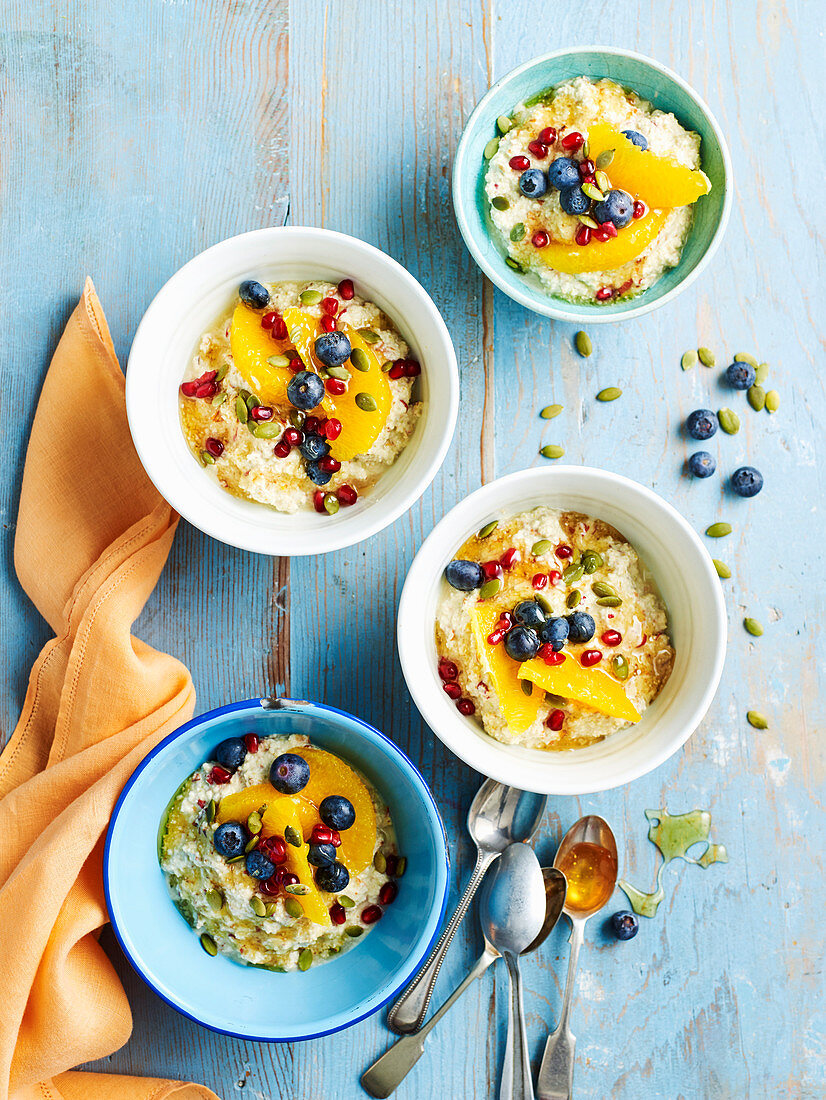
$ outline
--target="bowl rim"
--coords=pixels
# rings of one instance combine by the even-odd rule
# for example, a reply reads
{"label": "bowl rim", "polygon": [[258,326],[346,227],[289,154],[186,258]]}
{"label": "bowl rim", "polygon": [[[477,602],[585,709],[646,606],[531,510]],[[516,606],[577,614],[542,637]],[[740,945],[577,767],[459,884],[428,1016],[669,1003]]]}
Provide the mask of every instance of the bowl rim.
{"label": "bowl rim", "polygon": [[[317,226],[265,226],[224,238],[195,254],[161,285],[144,312],[135,331],[127,359],[125,398],[130,433],[143,469],[163,497],[190,524],[217,541],[246,551],[272,556],[298,557],[331,552],[361,543],[394,523],[421,498],[439,471],[453,440],[458,415],[459,393],[459,373],[455,347],[442,314],[428,291],[401,263],[376,246],[351,235]],[[168,297],[181,293],[194,273],[219,260],[223,253],[269,237],[275,246],[283,239],[321,239],[371,258],[377,269],[390,269],[430,317],[439,347],[439,374],[444,376],[446,396],[439,403],[444,424],[436,445],[417,455],[410,487],[393,486],[383,499],[393,501],[390,507],[368,509],[356,529],[347,534],[333,516],[323,532],[314,530],[305,547],[297,547],[293,542],[296,532],[280,532],[267,525],[255,532],[239,534],[235,522],[222,514],[215,518],[207,506],[194,518],[186,485],[166,468],[165,449],[159,449],[148,436],[138,404],[138,380],[132,363],[144,357],[154,357],[152,342],[156,324],[162,320]],[[377,503],[382,499],[380,475],[371,495]],[[429,413],[429,401],[422,411],[420,432]],[[283,515],[261,504],[261,509]]]}
{"label": "bowl rim", "polygon": [[[641,317],[666,304],[691,285],[707,267],[719,247],[728,225],[733,199],[731,157],[723,131],[716,117],[704,99],[684,78],[664,64],[642,53],[613,46],[587,45],[556,50],[535,57],[509,71],[492,84],[476,105],[465,123],[455,153],[451,185],[454,212],[462,238],[472,257],[484,274],[506,295],[531,311],[563,322],[596,324],[613,323]],[[689,272],[670,290],[655,300],[645,302],[646,291],[640,297],[640,304],[619,314],[611,313],[611,305],[589,312],[578,310],[574,302],[566,312],[556,305],[556,299],[549,295],[546,302],[539,302],[518,287],[507,284],[499,268],[489,263],[477,245],[465,207],[462,171],[471,156],[468,132],[473,121],[485,111],[488,102],[501,88],[520,75],[545,62],[561,57],[595,53],[630,58],[647,66],[677,85],[691,98],[708,121],[717,141],[723,162],[725,180],[722,210],[713,235],[705,251],[693,270]],[[478,181],[478,171],[472,177]]]}
{"label": "bowl rim", "polygon": [[[454,506],[424,539],[411,564],[402,589],[397,619],[397,648],[406,685],[426,724],[450,751],[469,766],[498,782],[548,795],[576,797],[619,788],[649,774],[683,747],[699,726],[715,696],[723,670],[727,641],[727,615],[722,590],[712,560],[699,536],[677,509],[653,490],[625,476],[595,467],[560,465],[552,468],[534,467],[510,473],[485,484]],[[713,669],[702,691],[696,694],[677,735],[646,759],[645,767],[619,765],[608,779],[595,782],[568,776],[557,777],[530,770],[530,762],[507,754],[508,746],[482,734],[497,757],[498,774],[492,774],[487,760],[478,758],[478,739],[469,737],[465,719],[450,713],[463,724],[448,724],[436,703],[442,701],[417,674],[418,632],[411,624],[420,622],[421,593],[430,576],[435,546],[467,537],[479,507],[495,487],[513,487],[515,494],[536,482],[536,504],[550,489],[542,483],[560,476],[603,479],[608,492],[612,487],[637,492],[655,504],[679,529],[698,556],[713,596],[713,615],[716,625]],[[657,563],[648,563],[655,574]]]}
{"label": "bowl rim", "polygon": [[[428,955],[440,934],[448,899],[451,881],[450,856],[446,832],[439,809],[425,779],[404,751],[382,732],[357,716],[324,703],[310,702],[311,707],[346,719],[364,729],[369,738],[373,737],[386,744],[398,759],[403,769],[408,770],[426,808],[430,810],[426,817],[438,824],[438,830],[433,829],[434,835],[441,843],[445,881],[441,899],[432,907],[439,910],[434,932],[421,952],[417,953],[414,966],[405,966],[406,975],[382,1001],[342,1024],[305,1035],[282,1038],[259,1036],[218,1027],[201,1020],[198,1016],[177,1004],[158,989],[139,960],[130,949],[122,935],[113,911],[109,872],[112,842],[119,814],[131,790],[151,761],[173,743],[214,718],[238,712],[264,709],[265,698],[249,698],[214,708],[194,717],[164,738],[139,763],[118,796],[108,824],[102,861],[104,897],[110,924],[121,950],[137,975],[161,1000],[178,1013],[210,1031],[246,1041],[271,1043],[308,1041],[345,1030],[380,1011],[408,984]],[[279,705],[285,707],[290,703],[307,705],[307,701],[278,698]]]}

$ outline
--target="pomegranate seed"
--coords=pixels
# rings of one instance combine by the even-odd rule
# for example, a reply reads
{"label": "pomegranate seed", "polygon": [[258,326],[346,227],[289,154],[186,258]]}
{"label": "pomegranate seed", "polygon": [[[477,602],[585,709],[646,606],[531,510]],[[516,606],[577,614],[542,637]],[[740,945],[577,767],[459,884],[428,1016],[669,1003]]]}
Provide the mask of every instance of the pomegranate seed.
{"label": "pomegranate seed", "polygon": [[402,378],[405,374],[405,360],[397,360],[388,372],[388,377],[395,380]]}
{"label": "pomegranate seed", "polygon": [[608,234],[609,238],[616,238],[618,234],[618,230],[611,220],[600,224],[600,230]]}
{"label": "pomegranate seed", "polygon": [[325,383],[325,387],[328,393],[335,396],[341,396],[346,392],[347,386],[345,382],[339,379],[333,378],[328,378]]}
{"label": "pomegranate seed", "polygon": [[349,301],[353,299],[354,295],[354,284],[352,280],[348,278],[341,281],[338,286],[338,291],[342,299]]}
{"label": "pomegranate seed", "polygon": [[552,586],[556,586],[562,579],[562,573],[557,570],[551,570],[549,574],[549,581]]}
{"label": "pomegranate seed", "polygon": [[501,642],[507,632],[507,631],[500,628],[495,628],[487,637],[488,645],[495,646]]}
{"label": "pomegranate seed", "polygon": [[533,574],[532,581],[532,585],[533,589],[538,591],[544,589],[548,583],[548,578],[547,574],[541,573]]}
{"label": "pomegranate seed", "polygon": [[578,246],[582,247],[586,246],[590,243],[592,232],[591,228],[589,226],[582,224],[577,230],[575,236],[575,241]]}
{"label": "pomegranate seed", "polygon": [[560,544],[556,547],[555,556],[560,559],[566,560],[572,557],[573,552],[571,547],[566,544]]}
{"label": "pomegranate seed", "polygon": [[305,418],[303,427],[305,432],[309,433],[319,431],[321,422],[319,418],[311,416]]}
{"label": "pomegranate seed", "polygon": [[613,296],[613,289],[607,286],[603,286],[598,289],[595,294],[596,301],[605,301],[609,299]]}
{"label": "pomegranate seed", "polygon": [[336,902],[330,907],[329,912],[331,920],[335,925],[343,925],[346,921],[346,912],[344,908],[340,903]]}
{"label": "pomegranate seed", "polygon": [[538,134],[538,140],[544,144],[549,146],[555,144],[557,137],[557,130],[553,127],[546,127]]}
{"label": "pomegranate seed", "polygon": [[259,883],[259,889],[265,896],[276,896],[280,890],[280,884],[276,879],[278,872],[276,870],[276,874],[270,877],[270,878]]}
{"label": "pomegranate seed", "polygon": [[581,176],[585,177],[589,176],[593,176],[596,170],[594,162],[588,158],[580,162],[578,168]]}
{"label": "pomegranate seed", "polygon": [[261,326],[266,329],[271,329],[279,316],[277,312],[269,312],[264,314],[261,320]]}
{"label": "pomegranate seed", "polygon": [[216,458],[219,458],[222,454],[224,450],[224,444],[216,438],[211,437],[206,439],[205,444],[205,450],[211,455]]}
{"label": "pomegranate seed", "polygon": [[323,331],[329,333],[337,330],[337,323],[335,318],[328,315],[323,315],[320,320],[320,324]]}
{"label": "pomegranate seed", "polygon": [[330,297],[324,297],[320,303],[321,308],[324,313],[330,316],[336,316],[339,309],[339,304],[336,298]]}
{"label": "pomegranate seed", "polygon": [[292,373],[297,373],[304,369],[303,361],[297,357],[293,357],[289,359],[288,368]]}
{"label": "pomegranate seed", "polygon": [[513,170],[522,172],[526,170],[530,167],[530,162],[528,158],[523,155],[517,155],[510,158],[509,165]]}
{"label": "pomegranate seed", "polygon": [[194,396],[199,399],[210,398],[216,394],[217,390],[217,385],[213,382],[209,382],[198,383]]}
{"label": "pomegranate seed", "polygon": [[[311,843],[316,844],[333,844],[334,835],[338,836],[336,831],[322,824],[315,824],[311,833]],[[340,845],[340,837],[338,839]]]}
{"label": "pomegranate seed", "polygon": [[534,233],[531,239],[535,248],[545,248],[549,243],[549,235],[543,230],[539,230]]}
{"label": "pomegranate seed", "polygon": [[581,178],[581,184],[589,183],[595,185],[595,177],[591,175],[587,175]]}
{"label": "pomegranate seed", "polygon": [[248,752],[253,754],[257,752],[259,747],[259,739],[257,735],[253,733],[249,733],[243,737]]}
{"label": "pomegranate seed", "polygon": [[565,712],[559,709],[555,709],[551,711],[546,720],[546,724],[548,728],[556,732],[560,731],[564,723],[565,716]]}
{"label": "pomegranate seed", "polygon": [[418,377],[421,373],[421,367],[417,360],[410,359],[405,360],[404,373],[404,377]]}
{"label": "pomegranate seed", "polygon": [[198,387],[198,382],[194,380],[181,383],[180,390],[183,395],[190,398],[194,398]]}
{"label": "pomegranate seed", "polygon": [[563,148],[567,150],[576,151],[583,145],[584,141],[582,134],[576,131],[571,131],[562,138],[560,142]]}
{"label": "pomegranate seed", "polygon": [[283,864],[287,858],[287,846],[283,837],[279,836],[270,836],[261,840],[259,844],[259,849],[266,854],[271,861],[277,865]]}
{"label": "pomegranate seed", "polygon": [[294,427],[287,427],[283,434],[283,440],[292,447],[298,445],[304,441],[304,433],[300,430]]}
{"label": "pomegranate seed", "polygon": [[521,557],[515,548],[508,548],[499,560],[504,570],[510,570],[515,563]]}
{"label": "pomegranate seed", "polygon": [[356,503],[358,497],[357,490],[348,484],[344,484],[337,489],[336,494],[337,498],[342,506],[350,506]]}
{"label": "pomegranate seed", "polygon": [[636,648],[642,648],[646,643],[648,639],[648,635],[644,633],[642,637],[642,640]]}
{"label": "pomegranate seed", "polygon": [[398,856],[391,854],[386,857],[386,872],[391,878],[395,876],[398,865]]}
{"label": "pomegranate seed", "polygon": [[206,804],[206,802],[202,799],[198,799],[197,802],[199,808],[204,808]]}
{"label": "pomegranate seed", "polygon": [[369,905],[361,912],[361,919],[364,924],[371,924],[376,922],[383,916],[381,908],[377,905]]}
{"label": "pomegranate seed", "polygon": [[452,681],[443,683],[443,689],[450,699],[456,700],[460,698],[462,693],[461,688],[458,683]]}
{"label": "pomegranate seed", "polygon": [[398,892],[398,888],[396,882],[388,881],[381,888],[379,895],[379,902],[383,905],[387,905],[392,904],[395,900]]}
{"label": "pomegranate seed", "polygon": [[231,773],[219,765],[215,765],[212,769],[210,780],[212,783],[222,785],[228,783],[231,778]]}
{"label": "pomegranate seed", "polygon": [[646,210],[645,203],[640,200],[635,200],[633,206],[633,219],[640,219],[645,214]]}
{"label": "pomegranate seed", "polygon": [[441,679],[446,682],[451,681],[455,681],[458,677],[458,668],[455,663],[446,659],[440,659],[438,667],[438,674]]}
{"label": "pomegranate seed", "polygon": [[299,879],[297,875],[291,872],[286,871],[282,868],[276,872],[276,876],[278,876],[279,884],[283,887],[290,885],[294,885],[298,883]]}
{"label": "pomegranate seed", "polygon": [[341,421],[335,418],[330,418],[324,422],[320,430],[327,440],[332,441],[338,438],[341,433],[342,429]]}
{"label": "pomegranate seed", "polygon": [[283,318],[277,315],[271,330],[272,334],[276,339],[283,340],[287,339],[288,335],[287,325]]}
{"label": "pomegranate seed", "polygon": [[263,422],[271,420],[274,414],[274,411],[272,407],[263,405],[253,407],[249,414],[250,418],[258,422]]}
{"label": "pomegranate seed", "polygon": [[335,473],[341,469],[341,462],[329,456],[325,456],[318,460],[318,465],[320,469],[326,472]]}
{"label": "pomegranate seed", "polygon": [[550,644],[546,643],[547,644],[541,647],[539,653],[546,664],[550,666],[557,666],[563,664],[566,658],[564,654],[560,652],[554,652]]}
{"label": "pomegranate seed", "polygon": [[462,698],[456,704],[457,708],[462,715],[467,716],[472,716],[475,712],[475,706],[471,700],[466,698]]}
{"label": "pomegranate seed", "polygon": [[629,279],[619,287],[617,293],[620,295],[624,294],[628,290],[630,289],[633,284],[633,280]]}
{"label": "pomegranate seed", "polygon": [[315,511],[321,514],[326,514],[326,509],[324,505],[324,500],[325,492],[322,490],[316,490],[313,495],[313,503]]}
{"label": "pomegranate seed", "polygon": [[218,373],[216,369],[212,369],[203,373],[198,380],[200,382],[208,382],[215,381]]}
{"label": "pomegranate seed", "polygon": [[509,612],[502,612],[496,625],[506,630],[510,630],[513,624],[513,615]]}
{"label": "pomegranate seed", "polygon": [[290,454],[291,448],[290,444],[283,439],[276,443],[273,450],[276,457],[285,458]]}
{"label": "pomegranate seed", "polygon": [[486,579],[487,580],[502,578],[503,574],[502,565],[497,561],[490,561],[488,562],[480,563]]}
{"label": "pomegranate seed", "polygon": [[606,229],[601,228],[596,230],[592,230],[592,238],[604,244],[611,238],[611,233]]}
{"label": "pomegranate seed", "polygon": [[604,632],[601,636],[602,642],[607,645],[613,647],[620,645],[622,641],[622,635],[617,630],[609,629]]}
{"label": "pomegranate seed", "polygon": [[539,140],[532,140],[528,145],[529,150],[536,158],[543,159],[548,156],[548,146]]}
{"label": "pomegranate seed", "polygon": [[603,655],[601,651],[597,650],[585,650],[580,657],[580,664],[584,667],[590,667],[600,662]]}

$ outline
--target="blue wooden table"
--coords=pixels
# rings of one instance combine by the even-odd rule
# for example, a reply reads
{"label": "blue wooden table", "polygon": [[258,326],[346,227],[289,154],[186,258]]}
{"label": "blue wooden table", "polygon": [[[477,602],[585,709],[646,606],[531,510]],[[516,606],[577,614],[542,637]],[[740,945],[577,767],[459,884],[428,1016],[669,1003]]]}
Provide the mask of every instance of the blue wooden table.
{"label": "blue wooden table", "polygon": [[[334,703],[385,729],[424,770],[442,810],[453,850],[455,899],[471,865],[462,822],[480,777],[452,758],[421,722],[405,690],[393,645],[395,607],[406,570],[420,542],[446,510],[484,480],[538,463],[541,442],[564,442],[568,459],[627,473],[660,491],[701,530],[717,518],[730,520],[735,532],[714,550],[733,568],[725,587],[732,636],[723,681],[710,714],[683,752],[632,787],[582,799],[556,799],[536,847],[549,862],[561,831],[585,810],[603,813],[615,828],[629,877],[642,886],[654,881],[655,851],[646,839],[645,807],[708,808],[731,862],[705,870],[674,863],[665,874],[667,901],[631,944],[615,945],[596,928],[583,955],[573,1027],[578,1036],[577,1097],[581,1099],[824,1097],[824,710],[819,688],[824,597],[822,265],[824,30],[823,5],[732,0],[531,2],[524,0],[409,0],[403,5],[362,0],[6,0],[0,11],[1,378],[3,567],[0,614],[5,672],[0,718],[6,736],[18,717],[29,668],[48,631],[15,582],[11,554],[27,428],[54,344],[89,272],[95,281],[123,361],[141,314],[164,280],[194,253],[232,233],[280,222],[289,194],[292,220],[353,233],[389,252],[419,278],[440,306],[457,347],[463,384],[459,426],[444,468],[423,500],[380,537],[328,557],[279,562],[224,548],[182,524],[167,571],[136,629],[147,641],[182,658],[192,670],[202,710],[234,698],[284,690]],[[674,67],[708,99],[728,135],[734,162],[734,210],[726,240],[707,274],[675,303],[641,320],[593,330],[594,356],[584,361],[571,349],[572,330],[524,311],[486,284],[461,244],[450,209],[450,168],[461,126],[491,81],[539,51],[595,42],[639,49]],[[203,1080],[226,1098],[341,1100],[362,1096],[357,1075],[389,1042],[380,1016],[332,1038],[291,1046],[245,1044],[210,1034],[175,1014],[141,984],[105,936],[135,1009],[133,1039],[97,1068]],[[773,417],[743,409],[741,433],[713,441],[723,472],[750,460],[766,474],[765,492],[749,503],[726,495],[721,477],[691,484],[681,473],[687,450],[677,426],[693,406],[726,404],[714,371],[680,372],[681,353],[700,344],[713,348],[721,364],[739,350],[769,362],[782,407]],[[426,1057],[397,1093],[400,1099],[495,1097],[503,1050],[506,978],[503,970],[478,982],[429,1041]],[[560,927],[524,970],[530,1046],[536,1058],[558,1010],[568,936]],[[472,919],[451,950],[439,988],[443,993],[466,971],[481,945]],[[623,387],[623,399],[605,407],[593,395],[607,384]],[[537,411],[550,402],[565,404],[565,416],[545,425]],[[753,640],[741,627],[745,613],[764,622],[765,636]],[[744,720],[749,707],[767,714],[769,730],[755,731]]]}

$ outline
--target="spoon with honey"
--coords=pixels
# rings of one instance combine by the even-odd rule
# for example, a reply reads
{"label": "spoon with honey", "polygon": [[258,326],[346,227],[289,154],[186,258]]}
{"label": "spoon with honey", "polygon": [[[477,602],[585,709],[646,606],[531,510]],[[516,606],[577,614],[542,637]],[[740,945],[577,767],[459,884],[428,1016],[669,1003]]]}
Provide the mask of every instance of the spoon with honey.
{"label": "spoon with honey", "polygon": [[576,1040],[571,1032],[569,1023],[572,1006],[579,952],[584,940],[584,931],[587,920],[603,909],[613,894],[618,874],[617,846],[613,833],[605,820],[597,815],[587,815],[575,823],[562,838],[553,866],[565,874],[568,885],[563,913],[571,920],[570,953],[566,984],[557,1029],[548,1037],[540,1069],[536,1095],[538,1100],[570,1100],[572,1092]]}

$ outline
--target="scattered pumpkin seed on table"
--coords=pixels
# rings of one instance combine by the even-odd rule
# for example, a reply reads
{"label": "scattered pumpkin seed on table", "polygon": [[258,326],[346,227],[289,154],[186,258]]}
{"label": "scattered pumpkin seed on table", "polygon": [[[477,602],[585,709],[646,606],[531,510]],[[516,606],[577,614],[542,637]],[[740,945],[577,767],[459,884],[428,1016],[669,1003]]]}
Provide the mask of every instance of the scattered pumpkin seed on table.
{"label": "scattered pumpkin seed on table", "polygon": [[397,879],[402,877],[406,871],[407,863],[407,858],[404,856],[400,856],[397,862],[396,872],[395,876]]}
{"label": "scattered pumpkin seed on table", "polygon": [[755,383],[749,389],[747,393],[747,398],[750,405],[755,411],[762,411],[765,406],[766,399],[766,395],[765,391],[761,385]]}
{"label": "scattered pumpkin seed on table", "polygon": [[777,411],[779,407],[779,393],[775,390],[769,390],[765,396],[765,408],[769,413],[773,413]]}
{"label": "scattered pumpkin seed on table", "polygon": [[601,171],[605,170],[610,164],[614,158],[614,149],[607,149],[600,153],[595,160],[595,167]]}
{"label": "scattered pumpkin seed on table", "polygon": [[697,352],[693,350],[689,350],[684,352],[681,358],[681,366],[684,371],[692,368],[696,365],[698,358]]}
{"label": "scattered pumpkin seed on table", "polygon": [[484,583],[479,590],[479,599],[489,599],[499,592],[503,585],[502,578],[497,577],[489,580]]}
{"label": "scattered pumpkin seed on table", "polygon": [[729,535],[733,529],[729,523],[722,521],[711,524],[706,530],[705,533],[708,537],[715,538],[720,538]]}
{"label": "scattered pumpkin seed on table", "polygon": [[552,419],[559,415],[563,410],[563,406],[560,404],[552,404],[543,408],[540,413],[540,417],[544,419]]}
{"label": "scattered pumpkin seed on table", "polygon": [[735,362],[743,362],[747,363],[756,369],[758,367],[758,363],[755,357],[748,353],[737,352],[733,357]]}
{"label": "scattered pumpkin seed on table", "polygon": [[733,435],[738,433],[740,426],[739,417],[731,409],[724,407],[719,410],[717,415],[721,430],[727,434]]}
{"label": "scattered pumpkin seed on table", "polygon": [[337,897],[338,902],[346,909],[355,907],[355,902],[349,896],[342,894]]}
{"label": "scattered pumpkin seed on table", "polygon": [[377,410],[377,404],[372,395],[364,392],[360,392],[355,395],[355,402],[359,409],[366,412],[373,412]]}
{"label": "scattered pumpkin seed on table", "polygon": [[589,357],[592,353],[592,342],[588,334],[581,330],[575,334],[574,341],[576,349],[582,357]]}
{"label": "scattered pumpkin seed on table", "polygon": [[756,384],[761,385],[766,381],[769,371],[769,364],[765,362],[758,365],[756,369],[756,375],[755,380]]}
{"label": "scattered pumpkin seed on table", "polygon": [[563,457],[565,453],[564,448],[558,445],[549,444],[541,447],[540,454],[544,457],[550,459],[557,459]]}
{"label": "scattered pumpkin seed on table", "polygon": [[360,937],[363,933],[364,929],[357,926],[353,925],[345,928],[345,934],[352,938],[356,938]]}
{"label": "scattered pumpkin seed on table", "polygon": [[749,634],[756,637],[762,636],[764,632],[762,625],[755,619],[750,617],[745,617],[743,623],[744,627]]}
{"label": "scattered pumpkin seed on table", "polygon": [[523,692],[526,696],[530,697],[532,693],[533,689],[533,684],[530,680],[522,679],[520,681],[520,685]]}
{"label": "scattered pumpkin seed on table", "polygon": [[221,891],[217,889],[212,889],[207,892],[206,897],[207,902],[214,911],[219,911],[223,908],[224,902],[224,897]]}
{"label": "scattered pumpkin seed on table", "polygon": [[386,862],[386,858],[383,852],[379,850],[375,854],[373,860],[373,866],[381,874],[385,873],[387,864]]}
{"label": "scattered pumpkin seed on table", "polygon": [[596,185],[601,191],[606,192],[610,189],[610,180],[608,176],[604,171],[598,170],[595,174]]}
{"label": "scattered pumpkin seed on table", "polygon": [[731,570],[725,563],[718,559],[712,559],[714,566],[719,577],[723,579],[727,579],[731,577]]}
{"label": "scattered pumpkin seed on table", "polygon": [[505,260],[506,265],[516,272],[520,274],[524,274],[524,269],[520,263],[512,258],[513,257],[508,256]]}
{"label": "scattered pumpkin seed on table", "polygon": [[574,608],[581,602],[581,592],[575,589],[566,596],[566,606],[569,610]]}
{"label": "scattered pumpkin seed on table", "polygon": [[765,716],[761,713],[756,711],[751,710],[746,713],[747,720],[752,727],[757,729],[764,730],[768,729],[768,722]]}
{"label": "scattered pumpkin seed on table", "polygon": [[708,348],[703,346],[697,349],[697,356],[702,364],[707,367],[714,367],[716,364],[716,357],[712,351]]}
{"label": "scattered pumpkin seed on table", "polygon": [[623,391],[617,387],[607,387],[602,390],[596,395],[596,399],[602,402],[608,402],[616,400],[621,396]]}

